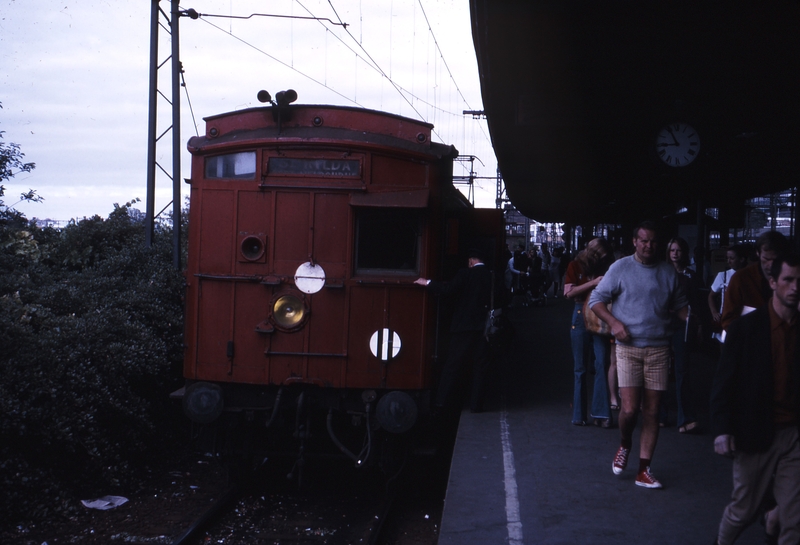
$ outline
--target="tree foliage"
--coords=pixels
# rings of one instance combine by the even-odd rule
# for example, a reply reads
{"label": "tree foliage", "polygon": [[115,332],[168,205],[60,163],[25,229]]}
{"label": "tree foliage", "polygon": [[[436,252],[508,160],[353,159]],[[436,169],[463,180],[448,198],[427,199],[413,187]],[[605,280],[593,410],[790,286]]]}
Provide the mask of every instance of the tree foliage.
{"label": "tree foliage", "polygon": [[[23,159],[25,155],[22,153],[19,145],[14,143],[5,144],[4,142],[0,141],[0,182],[10,179],[19,172],[29,172],[35,168],[35,163],[25,163]],[[5,131],[0,131],[0,140],[3,138]],[[0,109],[2,109],[2,103],[0,103]]]}
{"label": "tree foliage", "polygon": [[[25,155],[22,153],[19,145],[14,143],[7,144],[2,141],[5,131],[0,131],[0,182],[5,181],[10,179],[20,172],[30,172],[36,167],[34,162],[25,163],[23,159]],[[40,202],[45,199],[37,194],[35,190],[31,189],[27,192],[20,195],[20,200],[10,206],[6,206],[2,199],[5,194],[5,186],[0,185],[0,224],[5,224],[14,223],[19,224],[24,221],[24,217],[14,209],[15,205],[23,201]],[[2,109],[2,103],[0,103],[0,109]]]}
{"label": "tree foliage", "polygon": [[148,459],[173,431],[163,425],[180,416],[167,395],[181,384],[183,276],[171,266],[171,231],[158,230],[152,248],[144,248],[144,224],[131,219],[129,203],[115,208],[108,218],[95,217],[73,222],[63,229],[40,228],[17,214],[0,214],[0,229],[0,416],[0,507],[10,520],[77,508],[80,495],[113,493],[126,483],[132,469]]}

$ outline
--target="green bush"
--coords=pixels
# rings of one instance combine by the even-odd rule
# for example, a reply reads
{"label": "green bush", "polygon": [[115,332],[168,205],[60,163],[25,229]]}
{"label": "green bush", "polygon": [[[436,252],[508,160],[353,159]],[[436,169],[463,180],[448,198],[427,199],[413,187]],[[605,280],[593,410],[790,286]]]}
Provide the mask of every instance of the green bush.
{"label": "green bush", "polygon": [[177,410],[167,397],[181,382],[184,277],[172,267],[171,230],[158,229],[152,248],[144,248],[144,225],[130,218],[129,205],[116,208],[107,219],[97,217],[71,222],[65,229],[39,228],[16,215],[0,217],[0,447],[0,506],[9,521],[76,509],[80,494],[111,494],[130,481],[131,470],[150,459],[171,435]]}

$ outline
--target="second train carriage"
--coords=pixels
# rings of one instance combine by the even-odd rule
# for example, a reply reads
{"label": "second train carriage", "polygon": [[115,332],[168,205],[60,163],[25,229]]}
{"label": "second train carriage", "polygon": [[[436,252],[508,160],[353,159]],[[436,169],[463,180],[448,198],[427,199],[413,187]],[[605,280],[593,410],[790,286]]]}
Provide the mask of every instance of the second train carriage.
{"label": "second train carriage", "polygon": [[429,408],[430,393],[435,384],[441,336],[448,328],[438,301],[412,282],[420,276],[448,279],[463,262],[468,246],[479,245],[493,261],[503,238],[502,214],[496,210],[475,210],[451,182],[455,147],[431,142],[432,124],[355,107],[274,104],[206,118],[206,134],[189,140],[192,163],[186,308],[184,409],[195,422],[209,423],[226,414],[273,426],[282,413],[293,414],[294,437],[306,438],[312,412],[326,414],[329,439],[352,457],[358,459],[337,437],[330,420],[341,415],[368,433],[401,433],[412,429]]}

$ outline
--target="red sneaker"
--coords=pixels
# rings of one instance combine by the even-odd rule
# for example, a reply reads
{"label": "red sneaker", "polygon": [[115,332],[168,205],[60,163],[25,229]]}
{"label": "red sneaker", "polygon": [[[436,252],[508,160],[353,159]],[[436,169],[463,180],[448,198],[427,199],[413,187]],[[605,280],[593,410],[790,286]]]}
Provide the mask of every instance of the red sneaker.
{"label": "red sneaker", "polygon": [[650,467],[648,465],[644,470],[638,473],[636,479],[635,484],[642,487],[654,489],[658,489],[662,488],[662,484],[654,477],[650,471]]}
{"label": "red sneaker", "polygon": [[615,456],[612,466],[613,473],[617,475],[621,474],[624,469],[626,468],[630,451],[630,449],[625,449],[624,447],[620,446]]}

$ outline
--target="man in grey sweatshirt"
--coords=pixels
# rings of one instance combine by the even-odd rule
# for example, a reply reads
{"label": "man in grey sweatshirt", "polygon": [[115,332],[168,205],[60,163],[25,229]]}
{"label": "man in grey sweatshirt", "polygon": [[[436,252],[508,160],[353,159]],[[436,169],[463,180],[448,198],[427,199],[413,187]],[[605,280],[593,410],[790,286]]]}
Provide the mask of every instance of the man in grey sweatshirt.
{"label": "man in grey sweatshirt", "polygon": [[643,222],[635,228],[633,238],[635,254],[616,261],[590,295],[589,306],[600,318],[608,323],[616,340],[617,366],[621,399],[619,422],[621,443],[612,465],[613,472],[618,475],[625,469],[632,446],[632,437],[640,406],[643,413],[643,422],[640,437],[640,462],[635,484],[647,488],[662,488],[661,483],[650,473],[650,465],[659,434],[658,409],[662,394],[667,389],[670,357],[671,322],[674,314],[685,321],[688,315],[688,301],[673,266],[657,259],[656,227],[652,222]]}

